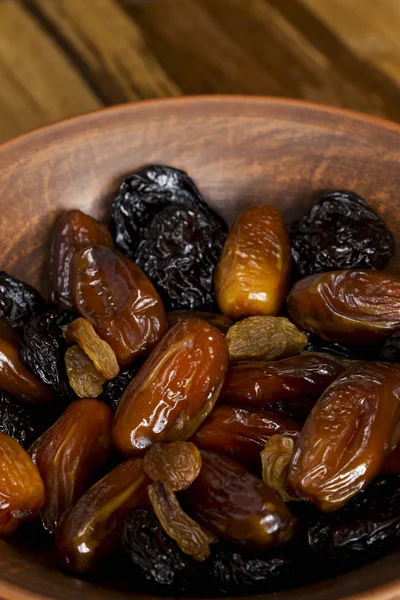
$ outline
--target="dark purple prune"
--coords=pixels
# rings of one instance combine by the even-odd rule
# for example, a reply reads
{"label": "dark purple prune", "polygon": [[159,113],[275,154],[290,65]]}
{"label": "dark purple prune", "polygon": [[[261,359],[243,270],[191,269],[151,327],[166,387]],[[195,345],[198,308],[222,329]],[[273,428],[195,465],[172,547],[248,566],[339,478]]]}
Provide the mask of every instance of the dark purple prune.
{"label": "dark purple prune", "polygon": [[348,191],[335,191],[324,195],[304,216],[289,227],[290,239],[294,264],[298,277],[334,270],[361,268],[384,269],[393,254],[393,236],[384,223],[365,201],[356,194]]}
{"label": "dark purple prune", "polygon": [[21,327],[34,315],[44,310],[45,306],[45,302],[42,296],[31,286],[21,280],[1,271],[0,274],[0,318],[4,318],[12,326],[17,328]]}
{"label": "dark purple prune", "polygon": [[103,391],[99,398],[108,404],[115,413],[120,399],[126,388],[132,380],[139,370],[143,363],[143,361],[136,361],[134,364],[120,371],[120,373],[113,379],[105,383],[103,387]]}
{"label": "dark purple prune", "polygon": [[380,359],[389,362],[393,362],[400,363],[400,330],[397,331],[386,341],[381,350],[381,355]]}
{"label": "dark purple prune", "polygon": [[51,308],[45,312],[35,316],[28,321],[23,328],[20,352],[20,359],[29,370],[41,379],[43,383],[66,398],[75,397],[69,385],[64,360],[64,356],[67,346],[67,342],[63,335],[62,327],[71,322],[75,317],[72,313]]}
{"label": "dark purple prune", "polygon": [[340,359],[350,360],[360,358],[360,354],[356,351],[360,349],[356,346],[349,346],[335,342],[331,342],[318,337],[318,336],[310,335],[308,344],[305,349],[306,352],[313,352],[329,354]]}
{"label": "dark purple prune", "polygon": [[4,391],[0,391],[0,432],[9,435],[20,444],[23,448],[28,449],[35,439],[39,436],[39,432],[36,428],[30,412],[26,407],[19,405],[17,401]]}
{"label": "dark purple prune", "polygon": [[221,253],[225,238],[225,232],[218,221],[202,211],[173,206],[169,206],[161,211],[155,216],[150,225],[143,233],[143,237],[134,255],[134,259],[152,281],[160,295],[167,309],[217,310],[214,292],[213,278],[215,267]]}
{"label": "dark purple prune", "polygon": [[110,224],[110,229],[118,249],[129,257],[134,259],[134,253],[144,232],[150,224],[154,217],[164,208],[171,205],[180,206],[189,210],[199,210],[208,215],[211,220],[219,223],[222,231],[227,232],[227,227],[224,221],[209,206],[200,193],[192,179],[183,171],[163,165],[151,165],[127,177],[122,181],[118,194],[113,202]]}

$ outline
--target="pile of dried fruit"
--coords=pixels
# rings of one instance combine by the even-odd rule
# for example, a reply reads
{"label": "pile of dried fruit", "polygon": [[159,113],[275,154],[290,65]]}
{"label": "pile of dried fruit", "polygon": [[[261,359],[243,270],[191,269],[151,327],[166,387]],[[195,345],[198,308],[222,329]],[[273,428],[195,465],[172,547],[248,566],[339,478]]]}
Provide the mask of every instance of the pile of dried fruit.
{"label": "pile of dried fruit", "polygon": [[3,272],[0,276],[0,535],[9,536],[34,518],[54,544],[60,567],[75,574],[96,574],[125,552],[125,577],[159,594],[236,594],[266,591],[349,569],[394,547],[400,536],[400,277],[384,271],[393,253],[393,237],[381,219],[354,193],[340,191],[327,194],[288,230],[275,206],[249,206],[230,229],[205,201],[192,180],[182,171],[156,164],[124,179],[113,203],[110,229],[78,210],[61,215],[53,230],[50,264],[52,290],[49,304],[29,285]]}

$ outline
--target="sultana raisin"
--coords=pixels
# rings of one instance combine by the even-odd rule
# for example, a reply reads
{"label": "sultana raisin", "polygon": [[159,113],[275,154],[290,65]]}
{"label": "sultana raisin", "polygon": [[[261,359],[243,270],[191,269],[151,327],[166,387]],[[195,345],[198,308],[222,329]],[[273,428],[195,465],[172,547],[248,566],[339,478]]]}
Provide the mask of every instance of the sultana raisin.
{"label": "sultana raisin", "polygon": [[103,385],[106,381],[105,377],[98,371],[92,361],[82,349],[77,345],[73,345],[66,350],[65,357],[65,361],[66,369],[70,384],[76,395],[81,398],[97,398],[103,393]]}
{"label": "sultana raisin", "polygon": [[154,444],[148,449],[144,458],[143,467],[146,474],[154,481],[163,481],[167,483],[173,492],[180,491],[188,488],[199,474],[201,467],[201,456],[199,451],[193,443],[189,442],[173,442],[169,444],[159,443]]}

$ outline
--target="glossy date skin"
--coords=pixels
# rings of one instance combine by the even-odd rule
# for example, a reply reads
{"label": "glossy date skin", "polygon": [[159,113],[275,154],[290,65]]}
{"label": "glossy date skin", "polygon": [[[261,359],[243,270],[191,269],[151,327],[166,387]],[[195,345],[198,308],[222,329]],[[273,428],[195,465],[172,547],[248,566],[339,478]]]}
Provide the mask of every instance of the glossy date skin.
{"label": "glossy date skin", "polygon": [[324,393],[311,412],[301,432],[288,473],[288,484],[291,491],[295,496],[313,502],[323,511],[333,511],[344,505],[352,497],[367,486],[379,472],[386,458],[400,440],[400,366],[387,363],[372,363],[366,363],[343,374]]}
{"label": "glossy date skin", "polygon": [[93,399],[81,399],[72,402],[54,425],[44,433],[30,449],[30,453],[40,473],[45,485],[46,500],[41,512],[42,523],[47,533],[54,534],[62,514],[78,500],[90,485],[96,476],[109,460],[111,452],[111,430],[113,414],[110,408],[103,402]]}
{"label": "glossy date skin", "polygon": [[266,441],[275,434],[281,434],[296,440],[301,430],[301,425],[281,415],[259,409],[252,408],[248,410],[243,408],[227,406],[217,406],[197,431],[191,441],[200,447],[221,452],[243,464],[249,469],[260,472],[261,468],[260,454],[264,447]]}
{"label": "glossy date skin", "polygon": [[233,319],[227,316],[222,314],[203,311],[183,310],[176,310],[174,311],[167,312],[167,318],[169,327],[171,328],[178,323],[183,320],[194,317],[206,321],[221,331],[225,335],[234,323]]}
{"label": "glossy date skin", "polygon": [[258,478],[241,465],[220,453],[209,450],[201,449],[202,467],[199,475],[190,487],[183,494],[189,506],[188,512],[205,527],[217,535],[250,549],[262,550],[269,547],[282,545],[293,536],[294,520],[281,498]]}
{"label": "glossy date skin", "polygon": [[280,310],[287,290],[290,274],[291,256],[288,235],[279,211],[273,206],[254,205],[243,211],[236,221],[229,233],[215,272],[215,289],[218,305],[223,313],[235,319],[250,315],[276,315]]}
{"label": "glossy date skin", "polygon": [[193,434],[212,409],[217,399],[228,365],[229,356],[225,340],[221,332],[204,321],[193,318],[179,323],[169,331],[141,368],[136,376],[126,389],[118,405],[113,426],[113,444],[124,457],[142,456],[152,443],[159,442],[185,441]]}
{"label": "glossy date skin", "polygon": [[79,313],[90,321],[101,338],[109,343],[115,353],[120,366],[128,366],[137,358],[151,351],[164,335],[168,327],[165,312],[160,298],[153,285],[139,267],[129,259],[108,248],[93,246],[75,254],[73,264],[71,281],[74,301]]}
{"label": "glossy date skin", "polygon": [[94,573],[102,563],[117,547],[124,520],[129,511],[138,507],[148,505],[147,487],[152,481],[143,473],[143,459],[134,459],[123,462],[88,490],[64,517],[57,532],[56,543],[56,549],[59,563],[63,568],[76,573]]}
{"label": "glossy date skin", "polygon": [[326,273],[319,275],[312,275],[301,280],[292,289],[288,298],[288,310],[294,321],[301,327],[326,339],[341,343],[362,344],[382,341],[400,327],[400,278],[385,272],[370,270],[346,270]]}

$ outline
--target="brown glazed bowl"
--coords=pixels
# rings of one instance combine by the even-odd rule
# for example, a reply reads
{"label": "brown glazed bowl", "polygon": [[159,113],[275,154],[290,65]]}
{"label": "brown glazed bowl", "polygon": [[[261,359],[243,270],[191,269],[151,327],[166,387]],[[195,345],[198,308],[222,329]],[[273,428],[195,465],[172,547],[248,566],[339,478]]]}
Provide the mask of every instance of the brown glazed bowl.
{"label": "brown glazed bowl", "polygon": [[[77,208],[102,219],[107,216],[111,199],[121,177],[146,164],[163,163],[187,170],[212,205],[230,222],[243,208],[252,203],[273,203],[280,207],[287,221],[297,217],[312,203],[314,193],[328,189],[351,189],[369,201],[400,240],[400,126],[352,112],[300,102],[265,98],[214,96],[155,101],[119,106],[56,124],[18,138],[0,147],[0,267],[46,291],[46,283],[49,231],[58,214],[65,209]],[[33,553],[12,543],[0,542],[0,598],[10,600],[52,599],[69,600],[139,600],[147,597],[130,590],[75,579],[56,570],[53,554],[39,551]],[[304,587],[271,595],[276,600],[335,600],[347,598],[386,600],[400,598],[400,552],[395,552],[377,561],[339,577]],[[399,243],[393,267],[400,265]]]}

